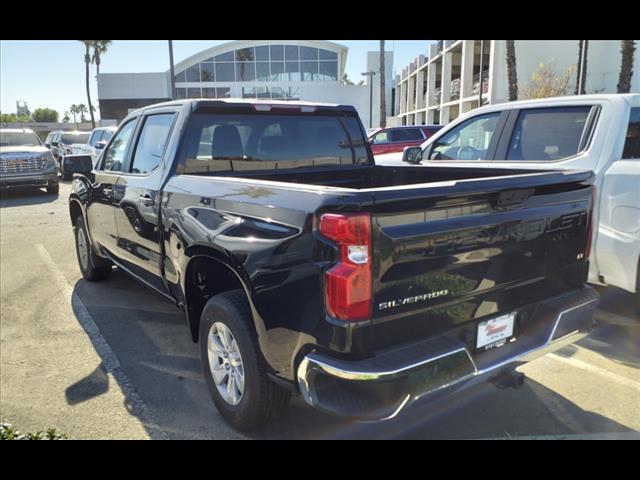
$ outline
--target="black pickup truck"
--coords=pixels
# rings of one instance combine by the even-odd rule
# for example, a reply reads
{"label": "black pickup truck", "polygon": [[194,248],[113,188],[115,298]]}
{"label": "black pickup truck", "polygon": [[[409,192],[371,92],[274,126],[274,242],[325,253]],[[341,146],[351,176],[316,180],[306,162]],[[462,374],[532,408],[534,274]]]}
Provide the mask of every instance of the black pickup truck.
{"label": "black pickup truck", "polygon": [[239,429],[253,429],[282,410],[293,393],[300,393],[308,404],[330,412],[368,420],[390,419],[417,400],[445,396],[480,381],[512,378],[517,365],[588,334],[598,296],[586,285],[593,199],[592,172],[375,166],[359,116],[351,106],[229,99],[175,101],[146,107],[128,115],[107,145],[93,170],[89,156],[65,156],[64,170],[74,174],[69,209],[81,272],[89,282],[106,278],[114,265],[173,301],[185,314],[193,341],[199,342],[203,370],[213,400],[224,418]]}

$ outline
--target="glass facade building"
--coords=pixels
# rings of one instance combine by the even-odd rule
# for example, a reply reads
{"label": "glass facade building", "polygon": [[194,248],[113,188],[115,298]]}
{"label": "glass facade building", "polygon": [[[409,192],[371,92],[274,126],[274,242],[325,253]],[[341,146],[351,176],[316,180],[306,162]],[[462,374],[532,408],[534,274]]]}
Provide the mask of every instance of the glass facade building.
{"label": "glass facade building", "polygon": [[221,45],[200,53],[176,65],[175,72],[176,95],[178,99],[191,98],[227,98],[234,97],[288,100],[300,100],[300,84],[319,83],[339,83],[344,71],[344,64],[346,60],[346,47],[325,41],[288,42],[284,41],[239,41]]}

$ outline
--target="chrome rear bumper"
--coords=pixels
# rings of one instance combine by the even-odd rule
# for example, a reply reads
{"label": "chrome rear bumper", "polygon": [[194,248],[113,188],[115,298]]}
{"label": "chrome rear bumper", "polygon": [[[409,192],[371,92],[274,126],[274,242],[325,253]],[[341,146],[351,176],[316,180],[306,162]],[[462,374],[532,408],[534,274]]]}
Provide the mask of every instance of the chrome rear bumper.
{"label": "chrome rear bumper", "polygon": [[473,348],[457,339],[444,336],[413,344],[360,361],[344,361],[314,352],[304,357],[297,370],[298,385],[305,401],[312,406],[337,414],[370,420],[386,420],[394,417],[405,408],[419,399],[489,379],[506,369],[512,368],[570,344],[588,335],[593,323],[593,314],[598,301],[598,294],[592,287],[585,287],[538,304],[530,328],[512,342],[485,352],[474,352]]}

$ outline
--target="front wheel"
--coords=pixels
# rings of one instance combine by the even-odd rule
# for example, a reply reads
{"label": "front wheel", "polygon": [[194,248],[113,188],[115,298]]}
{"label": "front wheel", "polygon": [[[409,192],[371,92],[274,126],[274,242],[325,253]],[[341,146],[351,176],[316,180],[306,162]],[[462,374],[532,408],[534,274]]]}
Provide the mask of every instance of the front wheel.
{"label": "front wheel", "polygon": [[208,388],[216,407],[224,419],[239,430],[251,430],[257,428],[273,418],[287,406],[291,393],[268,378],[266,362],[262,357],[254,327],[250,308],[243,291],[236,290],[219,294],[209,299],[202,312],[199,333],[201,360]]}
{"label": "front wheel", "polygon": [[47,193],[50,194],[58,195],[59,193],[59,184],[57,181],[54,183],[50,183],[46,188]]}
{"label": "front wheel", "polygon": [[82,215],[79,215],[76,221],[75,235],[76,237],[76,252],[81,272],[84,278],[89,281],[98,281],[106,278],[111,274],[112,268],[112,264],[107,260],[96,255],[89,240]]}

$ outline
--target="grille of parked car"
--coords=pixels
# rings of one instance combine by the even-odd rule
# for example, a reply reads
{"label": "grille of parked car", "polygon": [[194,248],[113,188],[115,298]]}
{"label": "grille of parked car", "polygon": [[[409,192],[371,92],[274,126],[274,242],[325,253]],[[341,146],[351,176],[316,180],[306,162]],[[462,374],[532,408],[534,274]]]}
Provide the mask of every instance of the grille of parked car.
{"label": "grille of parked car", "polygon": [[9,174],[30,173],[39,171],[44,167],[45,161],[43,156],[31,154],[18,155],[4,156],[0,157],[0,174]]}

